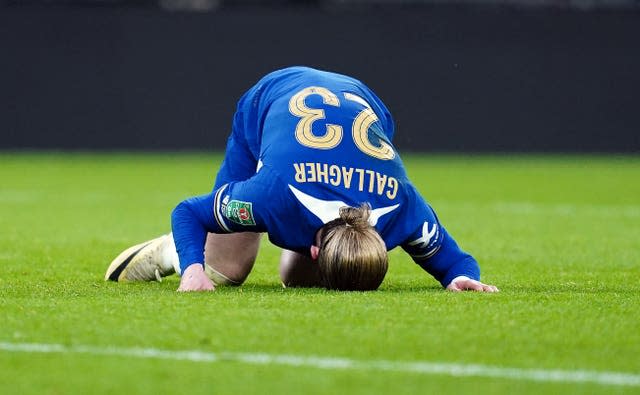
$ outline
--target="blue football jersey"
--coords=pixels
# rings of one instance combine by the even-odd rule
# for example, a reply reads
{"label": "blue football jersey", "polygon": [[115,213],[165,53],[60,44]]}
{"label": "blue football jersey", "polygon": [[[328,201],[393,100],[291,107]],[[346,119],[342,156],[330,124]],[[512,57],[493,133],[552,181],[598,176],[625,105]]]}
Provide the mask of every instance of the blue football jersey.
{"label": "blue football jersey", "polygon": [[392,143],[394,123],[389,111],[378,97],[361,82],[350,77],[304,67],[292,67],[271,73],[254,85],[239,101],[225,157],[211,194],[185,200],[174,211],[172,225],[182,270],[191,264],[203,262],[203,250],[207,232],[267,232],[271,242],[280,247],[308,255],[316,233],[322,225],[338,217],[339,207],[368,203],[372,209],[369,222],[374,226],[384,241],[388,250],[400,245],[425,269],[446,286],[455,276],[463,275],[479,280],[479,269],[475,259],[461,250],[442,226],[433,210],[420,195],[408,179],[400,157]]}

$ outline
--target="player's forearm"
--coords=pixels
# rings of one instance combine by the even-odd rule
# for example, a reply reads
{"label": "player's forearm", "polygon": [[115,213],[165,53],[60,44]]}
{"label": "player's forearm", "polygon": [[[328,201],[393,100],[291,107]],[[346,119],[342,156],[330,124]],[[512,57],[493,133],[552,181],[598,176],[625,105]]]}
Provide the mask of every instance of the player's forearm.
{"label": "player's forearm", "polygon": [[172,217],[172,229],[175,243],[179,258],[181,273],[185,271],[187,267],[195,263],[204,264],[204,248],[208,232],[215,232],[218,230],[213,217],[213,194],[190,198],[182,202],[173,210]]}
{"label": "player's forearm", "polygon": [[480,281],[480,270],[479,266],[477,262],[472,256],[468,255],[467,257],[456,262],[451,266],[447,272],[440,281],[443,287],[447,287],[453,280],[459,277],[466,277],[470,279]]}
{"label": "player's forearm", "polygon": [[441,256],[441,261],[437,262],[432,261],[437,257],[433,257],[427,262],[417,262],[420,266],[437,280],[445,287],[450,284],[453,279],[460,276],[464,276],[474,280],[480,280],[480,271],[478,263],[472,256],[469,255],[458,260],[450,260],[450,258],[445,256]]}

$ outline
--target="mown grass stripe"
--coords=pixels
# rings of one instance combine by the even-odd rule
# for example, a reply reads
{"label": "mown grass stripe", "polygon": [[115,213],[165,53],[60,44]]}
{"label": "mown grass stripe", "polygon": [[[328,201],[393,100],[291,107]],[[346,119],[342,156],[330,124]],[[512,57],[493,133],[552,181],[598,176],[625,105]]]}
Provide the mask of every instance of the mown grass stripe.
{"label": "mown grass stripe", "polygon": [[150,348],[137,348],[103,347],[83,345],[67,346],[61,344],[19,343],[0,342],[0,350],[8,352],[43,353],[84,354],[174,360],[182,360],[208,363],[226,361],[256,365],[277,365],[335,370],[357,370],[390,371],[437,375],[496,378],[545,382],[576,383],[591,383],[616,386],[640,386],[640,374],[605,371],[526,369],[475,364],[464,364],[420,361],[365,360],[312,356],[301,356],[281,354],[254,353],[210,352],[191,350],[166,350]]}

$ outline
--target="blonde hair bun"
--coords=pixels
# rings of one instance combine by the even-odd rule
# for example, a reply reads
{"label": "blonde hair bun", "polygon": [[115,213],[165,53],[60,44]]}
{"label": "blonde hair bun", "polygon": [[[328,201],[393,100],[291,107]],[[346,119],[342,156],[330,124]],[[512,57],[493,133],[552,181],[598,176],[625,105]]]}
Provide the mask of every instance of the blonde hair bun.
{"label": "blonde hair bun", "polygon": [[355,228],[359,230],[365,229],[371,226],[368,221],[370,216],[371,211],[371,207],[368,203],[364,203],[359,207],[341,207],[339,211],[339,216],[347,225]]}

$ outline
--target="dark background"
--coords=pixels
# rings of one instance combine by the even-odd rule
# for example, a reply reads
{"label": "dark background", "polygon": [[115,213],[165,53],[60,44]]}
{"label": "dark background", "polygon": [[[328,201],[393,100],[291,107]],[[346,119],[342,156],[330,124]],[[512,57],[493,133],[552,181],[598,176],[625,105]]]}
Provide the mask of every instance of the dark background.
{"label": "dark background", "polygon": [[0,149],[224,149],[237,99],[266,72],[290,65],[307,65],[348,74],[364,81],[383,99],[397,120],[396,145],[402,150],[460,152],[640,152],[640,8],[637,2],[473,2],[329,1],[223,2],[212,0],[141,1],[6,1],[0,4]]}

